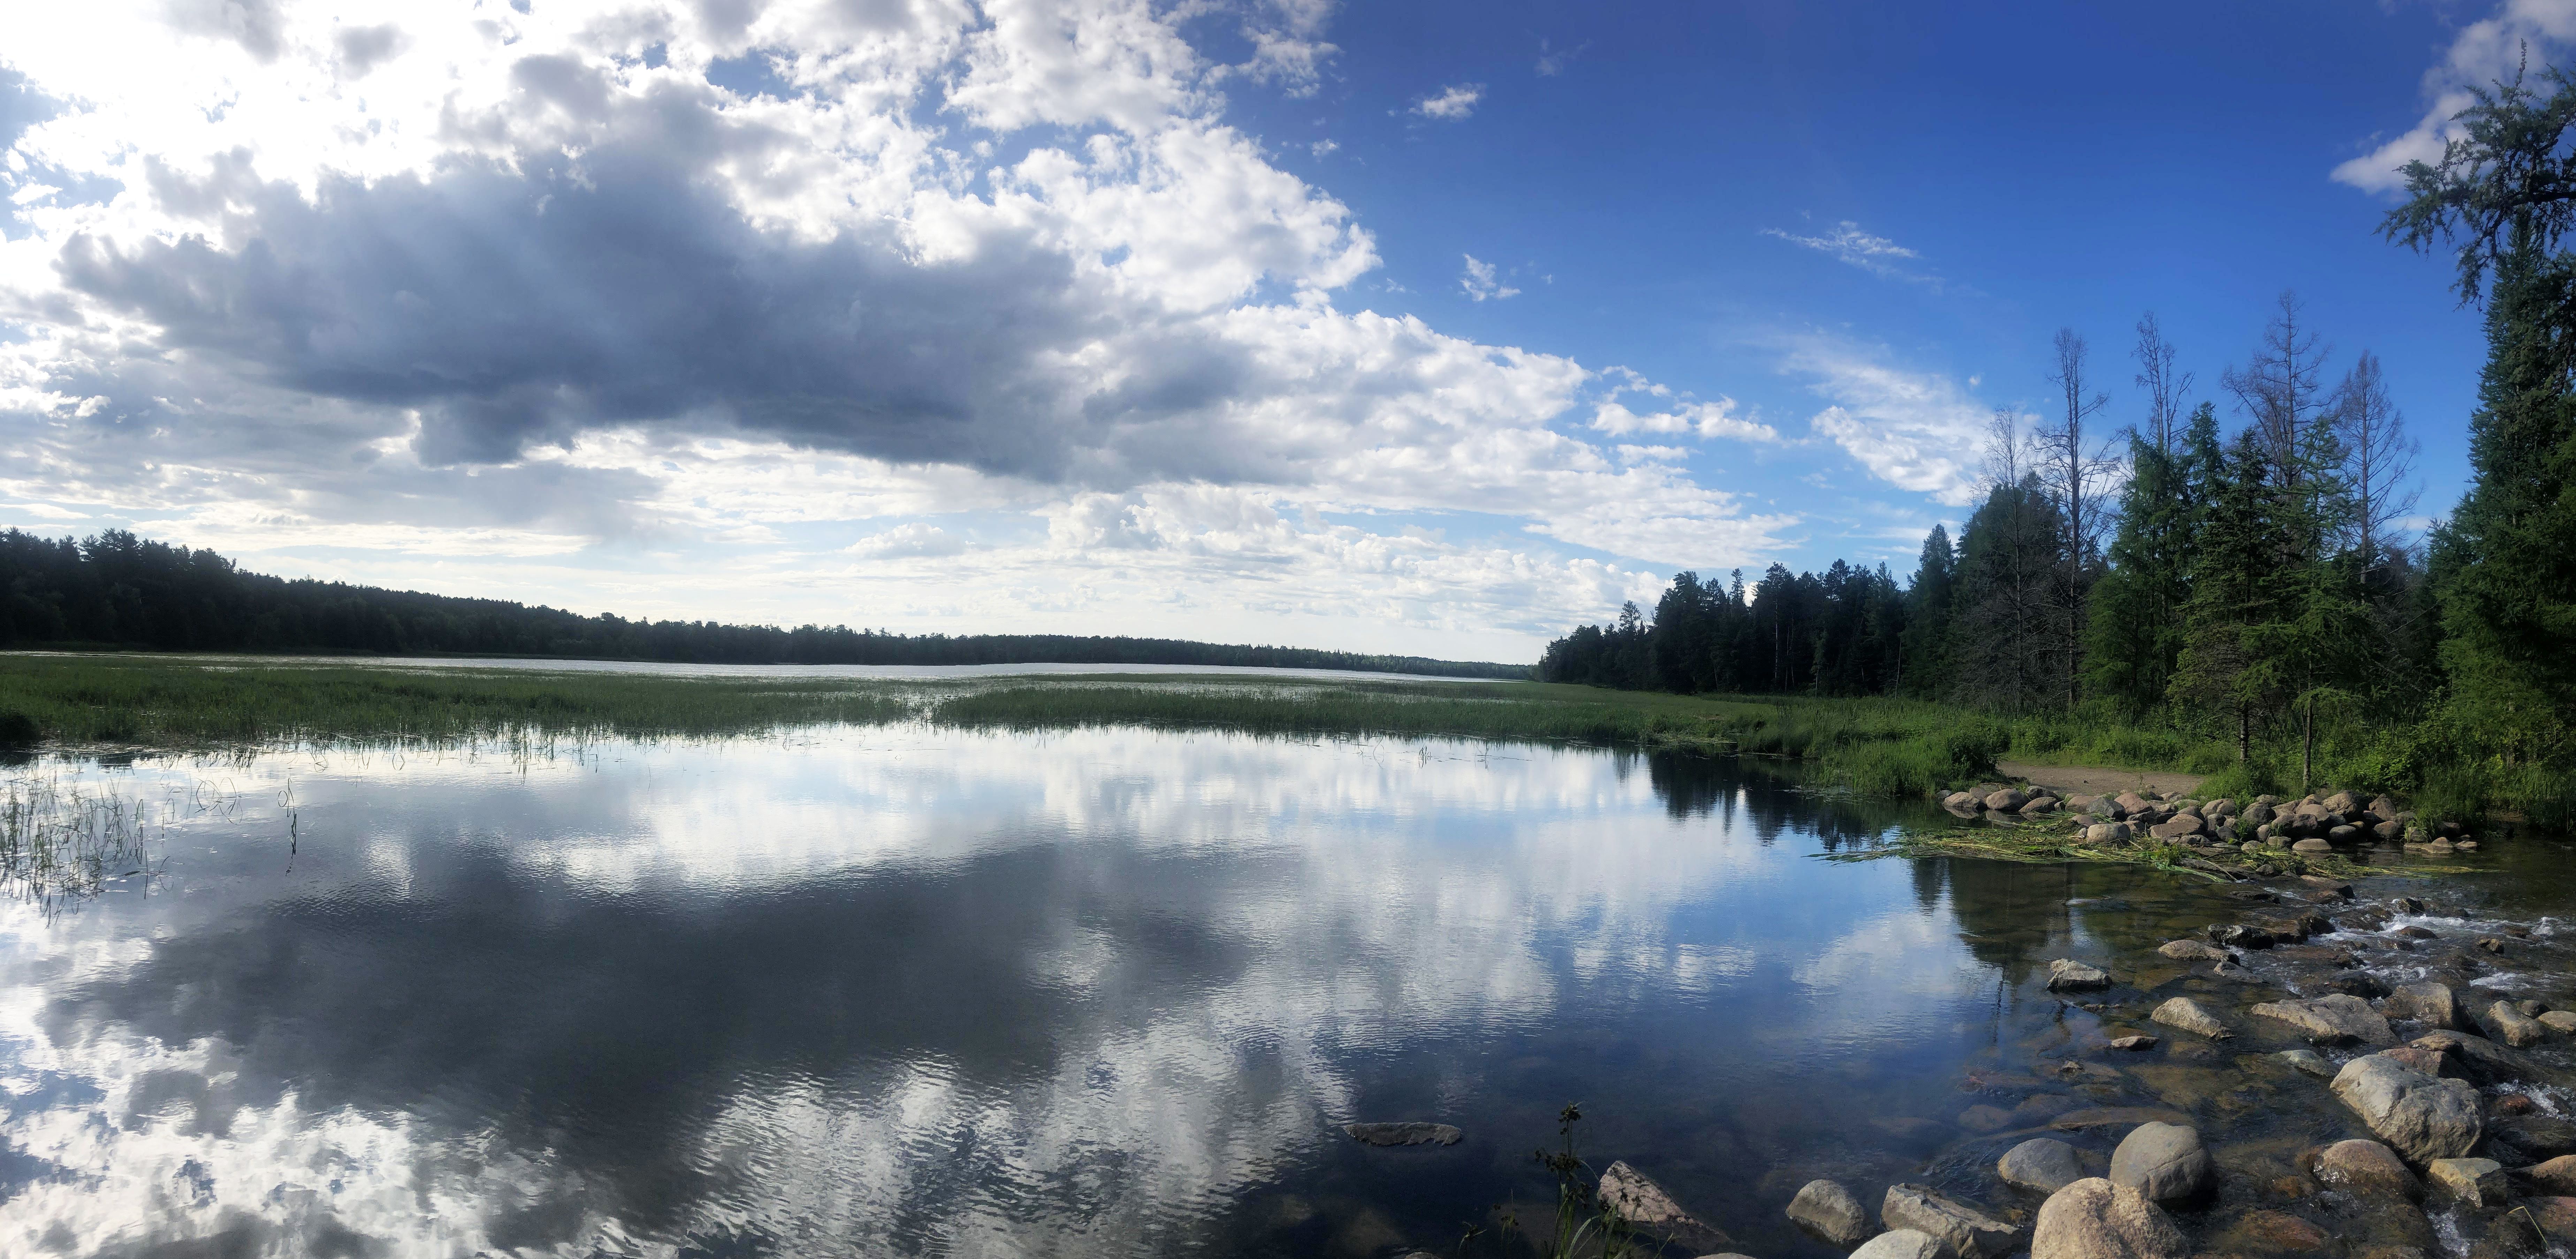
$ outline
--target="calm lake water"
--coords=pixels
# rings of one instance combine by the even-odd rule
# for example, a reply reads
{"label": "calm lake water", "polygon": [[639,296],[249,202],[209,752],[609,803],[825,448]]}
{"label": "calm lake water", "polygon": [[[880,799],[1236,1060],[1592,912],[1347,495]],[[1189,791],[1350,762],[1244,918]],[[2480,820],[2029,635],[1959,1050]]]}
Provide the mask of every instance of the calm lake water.
{"label": "calm lake water", "polygon": [[[1530,1156],[1571,1100],[1587,1157],[1634,1163],[1757,1256],[1839,1254],[1788,1229],[1780,1209],[1806,1178],[1931,1179],[1995,1200],[1974,1178],[1994,1154],[1955,1118],[1968,1105],[2072,1088],[2085,1104],[2228,1104],[2221,1084],[2144,1073],[2043,1080],[2043,1067],[2099,1043],[2100,1022],[2040,990],[2052,956],[2114,961],[2224,910],[2150,871],[1823,856],[1866,846],[1904,816],[1802,793],[1717,761],[1438,741],[1302,741],[1112,730],[1013,736],[903,727],[817,730],[782,739],[599,745],[551,757],[281,753],[223,762],[39,762],[14,779],[123,801],[159,871],[81,898],[10,901],[0,928],[0,1254],[141,1254],[186,1238],[221,1242],[196,1254],[1389,1254],[1452,1247],[1465,1224],[1553,1193]],[[1341,1122],[1413,1118],[1462,1126],[1457,1147],[1378,1150],[1341,1136]],[[2298,1134],[2338,1123],[2330,1101],[2300,1111]]]}

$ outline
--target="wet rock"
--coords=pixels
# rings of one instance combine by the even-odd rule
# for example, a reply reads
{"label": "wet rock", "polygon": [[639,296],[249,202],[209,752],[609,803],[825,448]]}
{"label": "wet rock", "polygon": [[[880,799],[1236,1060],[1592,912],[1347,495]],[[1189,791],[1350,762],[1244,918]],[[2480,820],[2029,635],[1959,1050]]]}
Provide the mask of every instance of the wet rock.
{"label": "wet rock", "polygon": [[2354,889],[2349,882],[2328,876],[2314,875],[2301,875],[2300,879],[2302,883],[2321,890],[2339,900],[2351,900],[2354,895]]}
{"label": "wet rock", "polygon": [[2012,1119],[2010,1113],[1996,1106],[1981,1104],[1969,1108],[1958,1116],[1957,1121],[1960,1126],[1974,1132],[1983,1133],[1998,1131],[2011,1125]]}
{"label": "wet rock", "polygon": [[1788,1217],[1808,1232],[1827,1242],[1844,1247],[1854,1247],[1876,1233],[1862,1204],[1847,1188],[1832,1180],[1818,1179],[1808,1183],[1800,1190],[1787,1209]]}
{"label": "wet rock", "polygon": [[1601,1201],[1635,1224],[1695,1246],[1722,1246],[1731,1244],[1730,1237],[1684,1210],[1664,1188],[1623,1161],[1615,1161],[1603,1172],[1598,1190]]}
{"label": "wet rock", "polygon": [[2213,1039],[2225,1039],[2233,1035],[2217,1018],[2189,997],[2174,997],[2161,1004],[2150,1016],[2152,1021]]}
{"label": "wet rock", "polygon": [[2103,969],[2070,959],[2061,958],[2051,962],[2047,988],[2053,991],[2075,991],[2104,989],[2110,986],[2110,976]]}
{"label": "wet rock", "polygon": [[2390,933],[2409,940],[2432,940],[2441,938],[2437,933],[2417,925],[2407,924],[2396,928]]}
{"label": "wet rock", "polygon": [[2340,845],[2348,845],[2358,841],[2362,833],[2360,828],[2350,825],[2335,825],[2330,827],[2325,838],[2329,844]]}
{"label": "wet rock", "polygon": [[2011,812],[2020,808],[2031,798],[2021,791],[2007,788],[1995,792],[1985,797],[1983,804],[1988,809],[2000,812]]}
{"label": "wet rock", "polygon": [[2272,948],[2276,942],[2268,931],[2240,924],[2227,924],[2210,926],[2206,933],[2214,943],[2238,949],[2262,950]]}
{"label": "wet rock", "polygon": [[2523,1013],[2509,1001],[2498,1000],[2492,1003],[2482,1016],[2480,1022],[2488,1037],[2516,1048],[2528,1048],[2542,1043],[2546,1038],[2546,1028],[2535,1019]]}
{"label": "wet rock", "polygon": [[2395,1038],[2384,1017],[2359,998],[2338,993],[2311,999],[2261,1003],[2251,1008],[2251,1014],[2287,1023],[2315,1043],[2336,1044],[2355,1042],[2377,1046],[2395,1045]]}
{"label": "wet rock", "polygon": [[2015,1225],[1992,1216],[1971,1205],[1954,1200],[1925,1185],[1899,1184],[1889,1187],[1880,1210],[1881,1221],[1891,1230],[1912,1229],[1932,1236],[1960,1259],[2003,1259],[2021,1244],[2021,1230]]}
{"label": "wet rock", "polygon": [[2504,941],[2498,938],[2482,938],[2475,941],[2475,947],[2491,954],[2498,955],[2502,954],[2506,948]]}
{"label": "wet rock", "polygon": [[2042,796],[2031,799],[2018,810],[2024,816],[2044,815],[2056,812],[2059,807],[2058,801],[2051,797]]}
{"label": "wet rock", "polygon": [[2409,1200],[2421,1195],[2421,1183],[2392,1150],[2379,1142],[2355,1139],[2338,1142],[2325,1148],[2318,1156],[2315,1173],[2320,1181],[2354,1194],[2358,1197]]}
{"label": "wet rock", "polygon": [[2525,1199],[2517,1205],[2515,1215],[2527,1218],[2548,1240],[2561,1246],[2576,1244],[2576,1196],[2548,1196]]}
{"label": "wet rock", "polygon": [[2467,1156],[2483,1134],[2476,1089],[2462,1081],[2436,1078],[2382,1055],[2368,1055],[2346,1064],[2331,1083],[2332,1091],[2362,1118],[2371,1131],[2409,1160],[2417,1163]]}
{"label": "wet rock", "polygon": [[2024,1099],[2010,1112],[2014,1127],[2037,1126],[2080,1107],[2082,1103],[2063,1095],[2042,1093]]}
{"label": "wet rock", "polygon": [[2464,1026],[2465,1022],[2452,987],[2438,982],[2425,981],[2400,985],[2392,991],[2383,1008],[2389,1016],[2411,1019],[2431,1028],[2452,1029]]}
{"label": "wet rock", "polygon": [[2494,1160],[2482,1158],[2445,1158],[2430,1161],[2427,1165],[2427,1180],[2437,1191],[2475,1207],[2497,1206],[2509,1198],[2510,1189],[2501,1165]]}
{"label": "wet rock", "polygon": [[2337,992],[2367,1000],[2389,996],[2391,990],[2385,982],[2365,972],[2356,970],[2304,978],[2297,982],[2300,988],[2316,991]]}
{"label": "wet rock", "polygon": [[2072,1146],[2053,1138],[2033,1138],[2013,1147],[1997,1162],[1998,1175],[2009,1184],[2043,1193],[2054,1193],[2084,1176],[2079,1156]]}
{"label": "wet rock", "polygon": [[2242,982],[2261,982],[2261,978],[2249,968],[2232,960],[2224,960],[2213,964],[2208,973],[2216,978]]}
{"label": "wet rock", "polygon": [[2162,1108],[2129,1106],[2093,1108],[2069,1112],[2051,1121],[2050,1127],[2062,1131],[2078,1131],[2108,1127],[2124,1127],[2153,1122],[2188,1124],[2190,1119],[2180,1111]]}
{"label": "wet rock", "polygon": [[2159,1043],[2158,1038],[2150,1035],[2127,1035],[2108,1040],[2108,1047],[2114,1050],[2133,1052],[2152,1050]]}
{"label": "wet rock", "polygon": [[2490,1117],[2508,1117],[2533,1113],[2537,1106],[2529,1096],[2521,1094],[2505,1094],[2494,1099],[2489,1108]]}
{"label": "wet rock", "polygon": [[2407,1046],[2380,1051],[2387,1057],[2423,1074],[2440,1077],[2457,1075],[2455,1060],[2438,1050]]}
{"label": "wet rock", "polygon": [[2496,1119],[2488,1125],[2489,1136],[2493,1140],[2521,1151],[2524,1162],[2533,1163],[2576,1154],[2576,1122],[2552,1116],[2530,1114]]}
{"label": "wet rock", "polygon": [[1944,1249],[1938,1238],[1914,1229],[1896,1229],[1876,1236],[1853,1252],[1848,1259],[1945,1259]]}
{"label": "wet rock", "polygon": [[2133,1189],[2122,1188],[2103,1178],[2086,1178],[2072,1183],[2052,1194],[2038,1212],[2031,1248],[2031,1259],[2184,1259],[2192,1253],[2184,1234],[2161,1208]]}
{"label": "wet rock", "polygon": [[2391,904],[2397,912],[2412,915],[2422,915],[2427,911],[2423,900],[2411,897],[2397,897],[2392,899]]}
{"label": "wet rock", "polygon": [[2535,1016],[2541,1024],[2554,1032],[2564,1035],[2576,1035],[2576,1011],[2560,1010],[2546,1010]]}
{"label": "wet rock", "polygon": [[2303,1073],[2320,1078],[2331,1079],[2337,1072],[2337,1067],[2311,1049],[2293,1049],[2272,1055]]}
{"label": "wet rock", "polygon": [[2524,1173],[2542,1193],[2551,1195],[2576,1196],[2576,1154],[2548,1159],[2530,1168]]}
{"label": "wet rock", "polygon": [[2154,1202],[2169,1204],[2198,1197],[2214,1185],[2213,1163],[2196,1130],[2187,1126],[2150,1122],[2131,1131],[2116,1148],[2108,1176],[2115,1186],[2132,1187]]}
{"label": "wet rock", "polygon": [[2331,851],[2332,845],[2324,838],[2302,838],[2291,844],[2293,851],[2305,853],[2325,853]]}
{"label": "wet rock", "polygon": [[2529,1066],[2517,1052],[2465,1030],[2432,1032],[2409,1043],[2412,1047],[2434,1049],[2457,1063],[2463,1076],[2479,1084],[2527,1080],[2530,1076]]}
{"label": "wet rock", "polygon": [[2257,1210],[2242,1216],[2217,1239],[2224,1253],[2306,1254],[2323,1250],[2333,1238],[2325,1229],[2312,1221],[2279,1210]]}
{"label": "wet rock", "polygon": [[1451,1125],[1423,1122],[1381,1122],[1377,1123],[1349,1123],[1342,1126],[1346,1134],[1365,1144],[1382,1147],[1394,1147],[1427,1144],[1446,1146],[1457,1144],[1463,1137],[1462,1130]]}
{"label": "wet rock", "polygon": [[1968,791],[1953,792],[1943,798],[1942,802],[1945,807],[1953,809],[1960,809],[1974,807],[1981,802]]}

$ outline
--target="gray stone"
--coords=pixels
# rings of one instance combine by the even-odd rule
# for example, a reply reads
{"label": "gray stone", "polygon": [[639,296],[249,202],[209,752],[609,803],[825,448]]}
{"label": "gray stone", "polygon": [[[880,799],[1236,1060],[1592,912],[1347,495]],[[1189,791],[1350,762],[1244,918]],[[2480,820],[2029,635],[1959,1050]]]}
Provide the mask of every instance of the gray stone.
{"label": "gray stone", "polygon": [[2332,847],[2326,840],[2319,838],[2302,838],[2291,845],[2293,851],[2311,853],[2321,853],[2330,852]]}
{"label": "gray stone", "polygon": [[2150,1016],[2152,1021],[2213,1039],[2227,1039],[2233,1034],[2212,1014],[2189,997],[2174,997],[2161,1004]]}
{"label": "gray stone", "polygon": [[2131,1131],[2116,1148],[2108,1177],[2115,1185],[2135,1188],[2150,1200],[2163,1204],[2193,1199],[2208,1190],[2214,1182],[2214,1166],[2195,1129],[2185,1126],[2148,1122]]}
{"label": "gray stone", "polygon": [[1349,1123],[1342,1126],[1346,1134],[1363,1143],[1374,1146],[1389,1147],[1429,1144],[1444,1146],[1457,1144],[1463,1137],[1461,1130],[1451,1125],[1423,1122],[1382,1122],[1378,1123]]}
{"label": "gray stone", "polygon": [[1974,808],[1981,802],[1970,793],[1962,791],[1951,793],[1943,798],[1942,802],[1945,807],[1953,809]]}
{"label": "gray stone", "polygon": [[2332,1081],[2331,1090],[2363,1119],[2368,1128],[2411,1162],[2428,1163],[2435,1159],[2464,1157],[2473,1149],[2484,1132],[2476,1089],[2464,1081],[2434,1078],[2385,1055],[2373,1054],[2348,1062]]}
{"label": "gray stone", "polygon": [[1853,1252],[1848,1259],[1945,1259],[1945,1252],[1940,1240],[1930,1235],[1914,1229],[1897,1229],[1878,1235]]}
{"label": "gray stone", "polygon": [[2056,1192],[2084,1176],[2078,1154],[2070,1144],[2051,1138],[2033,1138],[2013,1147],[1998,1161],[1998,1174],[2006,1183],[2045,1194]]}
{"label": "gray stone", "polygon": [[1787,1209],[1788,1218],[1821,1239],[1839,1246],[1852,1247],[1867,1239],[1877,1231],[1871,1224],[1864,1206],[1847,1188],[1831,1180],[1817,1179],[1802,1187]]}
{"label": "gray stone", "polygon": [[2492,1003],[2480,1020],[2489,1038],[2517,1048],[2528,1048],[2542,1043],[2546,1038],[2546,1029],[2539,1021],[2521,1012],[2512,1002],[2499,1000]]}
{"label": "gray stone", "polygon": [[2444,1158],[2430,1161],[2427,1166],[2427,1180],[2442,1193],[2474,1207],[2497,1206],[2510,1198],[2510,1190],[2502,1166],[2494,1160],[2481,1158]]}
{"label": "gray stone", "polygon": [[1986,808],[2000,812],[2011,812],[2017,810],[2027,803],[2030,797],[2019,791],[2007,788],[1990,794],[1983,801]]}
{"label": "gray stone", "polygon": [[2318,1180],[2361,1197],[2408,1200],[2419,1196],[2423,1186],[2392,1150],[2378,1142],[2355,1139],[2338,1142],[2325,1148],[2317,1158],[2316,1173]]}
{"label": "gray stone", "polygon": [[2109,987],[2111,981],[2108,973],[2097,967],[2062,957],[2051,962],[2047,987],[2053,991],[2082,990],[2096,990]]}
{"label": "gray stone", "polygon": [[2076,1181],[2051,1196],[2037,1214],[2030,1259],[2186,1259],[2192,1253],[2185,1236],[2161,1208],[2132,1189],[2122,1188],[2101,1177]]}
{"label": "gray stone", "polygon": [[2576,1035],[2576,1011],[2564,1010],[2545,1010],[2536,1016],[2538,1022],[2553,1031],[2565,1035]]}
{"label": "gray stone", "polygon": [[2255,1016],[2271,1018],[2293,1026],[2314,1043],[2333,1044],[2356,1042],[2376,1046],[2392,1046],[2397,1042],[2384,1017],[2363,1000],[2342,992],[2305,1000],[2289,1000],[2257,1004],[2250,1010]]}
{"label": "gray stone", "polygon": [[2026,816],[2044,815],[2058,811],[2059,802],[2052,797],[2040,796],[2032,799],[2022,806],[2018,812]]}
{"label": "gray stone", "polygon": [[2273,1055],[2303,1073],[2320,1078],[2333,1079],[2338,1069],[2321,1055],[2310,1049],[2293,1049]]}
{"label": "gray stone", "polygon": [[1629,1221],[1690,1245],[1726,1245],[1732,1242],[1726,1234],[1685,1211],[1664,1188],[1623,1161],[1615,1161],[1602,1173],[1598,1197]]}
{"label": "gray stone", "polygon": [[2392,1016],[2413,1019],[2429,1028],[2450,1029],[2466,1026],[2452,987],[2438,982],[2424,981],[2397,986],[2384,1004],[2385,1011]]}
{"label": "gray stone", "polygon": [[2085,828],[2085,840],[2089,845],[2099,846],[2111,844],[2121,838],[2113,823],[2096,823]]}
{"label": "gray stone", "polygon": [[2430,1033],[2409,1043],[2412,1047],[2432,1050],[2457,1063],[2462,1074],[2474,1083],[2522,1081],[2531,1078],[2529,1063],[2521,1054],[2467,1030],[2451,1030]]}
{"label": "gray stone", "polygon": [[2203,834],[2206,828],[2202,819],[2194,814],[2178,814],[2170,819],[2149,828],[2151,834],[2159,839],[2179,840]]}
{"label": "gray stone", "polygon": [[1892,1230],[1912,1229],[1932,1236],[1959,1259],[2000,1259],[2020,1246],[2022,1230],[1975,1207],[1950,1198],[1929,1187],[1918,1184],[1899,1184],[1889,1187],[1880,1210],[1882,1223]]}

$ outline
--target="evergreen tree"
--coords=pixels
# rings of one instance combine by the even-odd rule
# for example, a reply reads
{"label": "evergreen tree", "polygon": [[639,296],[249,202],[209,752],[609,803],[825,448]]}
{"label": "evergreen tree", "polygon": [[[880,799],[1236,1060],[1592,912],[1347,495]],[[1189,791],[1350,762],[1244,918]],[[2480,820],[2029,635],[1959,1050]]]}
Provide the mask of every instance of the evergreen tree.
{"label": "evergreen tree", "polygon": [[1904,694],[1931,698],[1943,686],[1948,673],[1949,638],[1952,608],[1956,597],[1956,557],[1946,526],[1936,523],[1924,542],[1917,569],[1907,594],[1906,623],[1900,637],[1901,687]]}
{"label": "evergreen tree", "polygon": [[2268,478],[2272,465],[2266,445],[2249,429],[2232,444],[2203,521],[2191,571],[2191,594],[2183,610],[2183,643],[2167,693],[2178,711],[2219,716],[2236,740],[2239,762],[2249,759],[2257,719],[2272,710],[2286,694],[2279,664],[2262,650],[2261,629],[2277,620],[2280,592],[2275,579],[2286,538],[2273,514],[2280,498]]}

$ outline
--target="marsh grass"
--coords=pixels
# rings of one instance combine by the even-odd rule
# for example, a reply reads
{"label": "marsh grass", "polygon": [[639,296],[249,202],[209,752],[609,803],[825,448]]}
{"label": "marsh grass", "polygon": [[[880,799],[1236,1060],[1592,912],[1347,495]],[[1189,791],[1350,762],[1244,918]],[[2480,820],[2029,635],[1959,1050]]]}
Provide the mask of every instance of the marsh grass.
{"label": "marsh grass", "polygon": [[167,826],[147,801],[55,777],[23,774],[10,776],[0,788],[0,896],[43,904],[49,911],[96,894],[114,879],[157,875],[159,863],[153,852]]}

